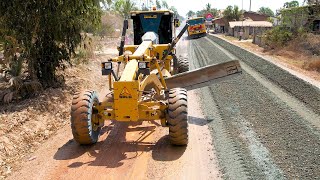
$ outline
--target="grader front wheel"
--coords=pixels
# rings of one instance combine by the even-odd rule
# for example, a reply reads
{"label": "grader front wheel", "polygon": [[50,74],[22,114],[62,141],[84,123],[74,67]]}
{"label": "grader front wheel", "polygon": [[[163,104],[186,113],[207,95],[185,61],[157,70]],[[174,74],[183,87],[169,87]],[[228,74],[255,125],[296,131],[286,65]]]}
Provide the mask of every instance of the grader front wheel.
{"label": "grader front wheel", "polygon": [[94,91],[85,91],[81,93],[79,93],[74,95],[72,103],[71,112],[71,123],[72,133],[75,140],[76,141],[80,144],[92,144],[97,143],[101,128],[94,122],[98,122],[98,116],[95,109],[94,108],[99,102],[97,93]]}
{"label": "grader front wheel", "polygon": [[178,60],[178,73],[188,72],[189,70],[189,63],[188,59],[183,57],[179,57]]}
{"label": "grader front wheel", "polygon": [[188,58],[180,56],[179,57],[179,58],[175,56],[177,55],[173,55],[173,60],[174,74],[179,74],[184,72],[188,72],[189,70],[189,63]]}
{"label": "grader front wheel", "polygon": [[188,143],[188,124],[187,119],[188,115],[187,102],[187,93],[186,89],[180,88],[176,88],[169,91],[169,103],[168,112],[169,120],[168,118],[169,132],[169,136],[170,140],[173,145],[187,145]]}

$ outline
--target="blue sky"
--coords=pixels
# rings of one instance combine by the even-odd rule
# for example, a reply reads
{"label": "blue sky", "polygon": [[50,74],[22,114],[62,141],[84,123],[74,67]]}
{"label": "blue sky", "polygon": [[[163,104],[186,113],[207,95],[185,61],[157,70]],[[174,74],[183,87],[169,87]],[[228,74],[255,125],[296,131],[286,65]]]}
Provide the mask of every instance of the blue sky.
{"label": "blue sky", "polygon": [[[188,11],[190,10],[197,11],[203,9],[204,6],[205,8],[205,4],[209,3],[215,8],[220,9],[224,9],[229,5],[238,5],[241,9],[242,5],[242,0],[166,0],[170,7],[171,5],[175,6],[178,10],[179,14],[185,16]],[[292,1],[290,0],[251,0],[252,2],[252,9],[253,11],[257,11],[262,6],[271,8],[274,12],[281,7],[282,7],[285,2]],[[249,11],[249,8],[250,0],[243,0],[244,9]],[[136,1],[140,2],[144,2],[147,0],[136,0]],[[298,0],[300,4],[301,6],[303,2],[303,0]],[[154,0],[150,0],[154,2],[156,1]]]}

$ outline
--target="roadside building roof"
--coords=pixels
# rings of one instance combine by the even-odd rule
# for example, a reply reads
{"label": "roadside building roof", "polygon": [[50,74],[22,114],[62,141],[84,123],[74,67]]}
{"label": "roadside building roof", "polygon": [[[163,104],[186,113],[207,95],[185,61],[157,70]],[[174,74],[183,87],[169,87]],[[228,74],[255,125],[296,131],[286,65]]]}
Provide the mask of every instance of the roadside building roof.
{"label": "roadside building roof", "polygon": [[204,19],[204,17],[193,17],[188,19],[189,20],[195,20],[200,19]]}
{"label": "roadside building roof", "polygon": [[270,16],[262,13],[251,11],[247,11],[243,12],[246,13],[258,15],[263,16],[270,17]]}
{"label": "roadside building roof", "polygon": [[274,25],[270,22],[266,21],[231,21],[233,22],[229,22],[230,28],[233,28],[237,26],[244,27],[271,27]]}

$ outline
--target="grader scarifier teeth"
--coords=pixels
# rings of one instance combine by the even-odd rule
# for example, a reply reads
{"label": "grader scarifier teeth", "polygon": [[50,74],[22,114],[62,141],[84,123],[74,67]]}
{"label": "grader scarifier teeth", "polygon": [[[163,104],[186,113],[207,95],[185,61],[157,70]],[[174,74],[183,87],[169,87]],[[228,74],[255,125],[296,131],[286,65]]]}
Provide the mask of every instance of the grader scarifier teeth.
{"label": "grader scarifier teeth", "polygon": [[211,65],[200,68],[192,71],[186,72],[166,78],[166,84],[169,90],[170,89],[178,87],[184,88],[188,90],[191,90],[211,85],[212,84],[225,80],[238,75],[242,73],[241,68],[239,61],[235,60],[224,63],[216,65]]}

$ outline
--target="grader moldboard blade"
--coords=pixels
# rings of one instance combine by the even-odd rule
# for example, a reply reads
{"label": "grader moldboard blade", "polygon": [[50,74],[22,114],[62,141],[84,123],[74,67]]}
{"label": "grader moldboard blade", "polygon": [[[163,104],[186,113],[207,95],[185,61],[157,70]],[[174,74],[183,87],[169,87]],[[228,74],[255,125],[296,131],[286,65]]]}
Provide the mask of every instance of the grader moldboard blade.
{"label": "grader moldboard blade", "polygon": [[242,72],[240,64],[238,60],[233,60],[235,61],[230,61],[228,62],[215,65],[211,65],[207,66],[191,71],[186,72],[166,78],[166,84],[168,89],[170,89],[178,87],[184,88],[188,90],[191,90],[204,87],[233,77],[241,74]]}

